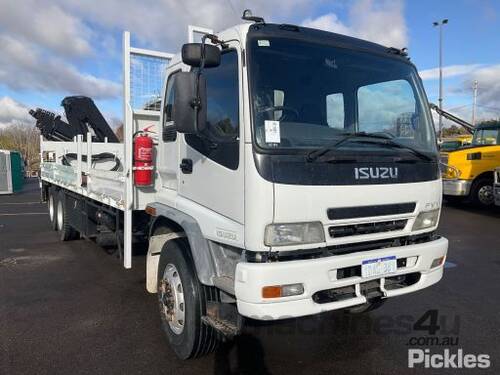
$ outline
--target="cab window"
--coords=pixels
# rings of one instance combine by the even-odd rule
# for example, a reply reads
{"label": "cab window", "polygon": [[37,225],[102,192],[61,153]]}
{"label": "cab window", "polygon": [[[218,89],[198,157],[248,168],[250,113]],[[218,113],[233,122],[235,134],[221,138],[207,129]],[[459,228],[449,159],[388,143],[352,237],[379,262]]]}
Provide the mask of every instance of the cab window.
{"label": "cab window", "polygon": [[186,134],[185,138],[188,145],[207,157],[228,168],[235,170],[238,168],[239,160],[239,145],[238,141],[239,129],[239,102],[238,57],[236,50],[231,50],[222,53],[221,60],[221,64],[217,67],[204,69],[203,74],[206,79],[207,91],[207,117],[206,132],[225,137],[234,137],[234,141],[215,144],[210,141],[210,134],[207,136],[202,136]]}

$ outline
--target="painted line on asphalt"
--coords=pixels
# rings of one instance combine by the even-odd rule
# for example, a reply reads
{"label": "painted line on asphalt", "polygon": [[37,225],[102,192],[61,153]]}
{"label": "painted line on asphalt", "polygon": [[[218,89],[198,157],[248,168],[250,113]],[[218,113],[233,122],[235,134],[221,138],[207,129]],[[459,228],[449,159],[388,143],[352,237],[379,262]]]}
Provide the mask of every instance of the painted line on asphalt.
{"label": "painted line on asphalt", "polygon": [[46,215],[49,213],[43,212],[33,212],[29,213],[0,213],[0,216],[18,216],[35,215]]}
{"label": "painted line on asphalt", "polygon": [[0,206],[5,205],[19,205],[36,204],[44,204],[40,202],[9,202],[7,203],[0,203]]}

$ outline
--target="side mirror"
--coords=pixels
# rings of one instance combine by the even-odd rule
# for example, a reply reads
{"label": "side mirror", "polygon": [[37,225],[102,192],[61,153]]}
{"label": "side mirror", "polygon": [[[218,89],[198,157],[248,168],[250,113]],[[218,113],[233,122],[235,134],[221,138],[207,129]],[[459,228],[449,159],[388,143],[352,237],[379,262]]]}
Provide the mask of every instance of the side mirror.
{"label": "side mirror", "polygon": [[[182,46],[182,59],[183,63],[193,67],[200,67],[202,58],[202,43],[189,43]],[[204,57],[205,61],[204,66],[205,68],[216,67],[220,65],[221,57],[221,53],[218,47],[213,45],[209,45],[205,44],[205,55]]]}
{"label": "side mirror", "polygon": [[[177,131],[181,133],[192,134],[197,134],[204,130],[206,126],[207,116],[206,82],[205,77],[194,72],[180,72],[175,75],[174,88],[173,120]],[[199,77],[198,88],[198,93],[196,92],[197,80]],[[198,110],[195,108],[198,103]],[[198,98],[199,102],[197,103]]]}

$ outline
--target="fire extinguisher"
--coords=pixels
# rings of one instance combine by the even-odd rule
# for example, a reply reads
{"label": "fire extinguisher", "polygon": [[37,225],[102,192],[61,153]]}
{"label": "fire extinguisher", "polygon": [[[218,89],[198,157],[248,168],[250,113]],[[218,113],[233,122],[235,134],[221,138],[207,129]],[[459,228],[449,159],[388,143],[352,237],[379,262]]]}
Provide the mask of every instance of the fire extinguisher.
{"label": "fire extinguisher", "polygon": [[134,182],[136,186],[148,186],[152,185],[153,181],[153,139],[144,131],[140,131],[135,133],[133,142],[134,158],[133,172],[134,176]]}

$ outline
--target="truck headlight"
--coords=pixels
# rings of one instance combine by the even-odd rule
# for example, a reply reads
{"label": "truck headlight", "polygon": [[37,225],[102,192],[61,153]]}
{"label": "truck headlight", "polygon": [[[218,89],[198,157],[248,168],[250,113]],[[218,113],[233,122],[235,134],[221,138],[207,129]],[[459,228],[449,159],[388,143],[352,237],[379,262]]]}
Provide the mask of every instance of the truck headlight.
{"label": "truck headlight", "polygon": [[413,225],[412,230],[413,231],[429,228],[433,227],[437,224],[439,217],[440,211],[439,209],[435,209],[430,211],[420,212],[417,217]]}
{"label": "truck headlight", "polygon": [[323,226],[320,222],[311,222],[307,223],[270,224],[266,226],[264,241],[265,245],[270,246],[280,246],[304,244],[320,243],[325,241]]}

